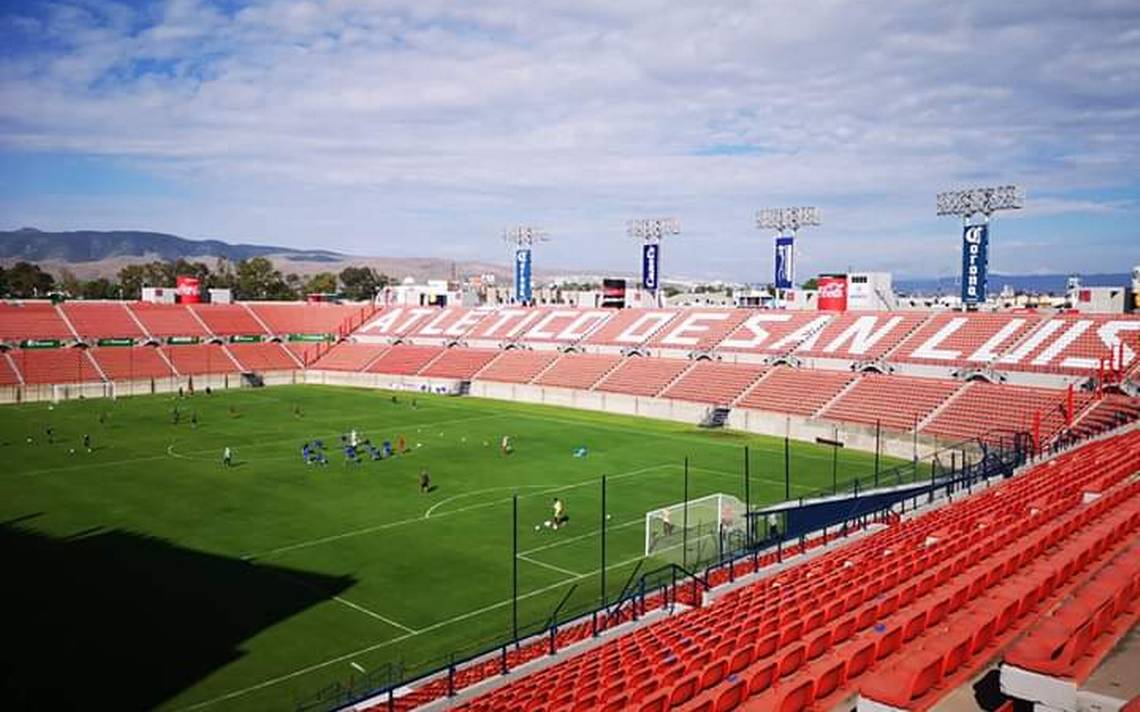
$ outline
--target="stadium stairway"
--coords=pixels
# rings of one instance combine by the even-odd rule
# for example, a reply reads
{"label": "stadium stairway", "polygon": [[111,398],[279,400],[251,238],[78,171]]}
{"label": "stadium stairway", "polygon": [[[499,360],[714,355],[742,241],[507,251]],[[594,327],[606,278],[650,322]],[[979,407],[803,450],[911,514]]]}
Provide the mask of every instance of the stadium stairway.
{"label": "stadium stairway", "polygon": [[857,694],[860,710],[927,709],[1002,653],[1012,639],[1134,545],[1140,526],[1140,431],[1134,430],[1068,451],[994,487],[910,519],[760,581],[731,591],[713,602],[612,640],[593,650],[522,678],[461,706],[466,710],[674,709],[697,710],[826,710]]}

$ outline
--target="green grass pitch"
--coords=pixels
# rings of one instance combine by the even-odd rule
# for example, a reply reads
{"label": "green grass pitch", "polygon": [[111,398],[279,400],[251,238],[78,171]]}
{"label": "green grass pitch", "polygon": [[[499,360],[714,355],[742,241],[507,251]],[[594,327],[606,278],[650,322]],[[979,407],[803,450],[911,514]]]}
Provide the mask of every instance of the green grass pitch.
{"label": "green grass pitch", "polygon": [[[506,636],[511,626],[511,495],[519,495],[519,622],[544,621],[571,585],[576,585],[566,610],[584,610],[599,600],[600,475],[607,475],[609,594],[616,595],[643,554],[645,511],[682,500],[683,458],[690,457],[690,497],[722,491],[743,498],[742,447],[750,446],[753,505],[783,500],[783,441],[731,432],[706,432],[689,425],[508,402],[404,394],[325,387],[287,387],[195,394],[0,407],[0,517],[5,567],[3,605],[10,624],[0,664],[4,699],[21,703],[66,698],[125,709],[287,709],[324,686],[396,662],[412,673],[443,662],[450,651],[471,651]],[[793,495],[817,491],[831,484],[831,449],[792,443]],[[354,428],[374,442],[405,436],[411,452],[387,461],[345,465],[338,436]],[[871,454],[840,450],[839,477],[842,482],[873,471]],[[571,522],[559,531],[533,527],[548,519],[554,492],[565,500]],[[323,438],[330,462],[325,468],[302,464],[301,444]],[[435,490],[421,495],[416,476],[428,467]],[[505,458],[497,446],[502,435],[510,434],[516,451]],[[220,464],[224,446],[234,449],[235,467]],[[571,455],[579,445],[588,449],[586,458]],[[82,445],[82,435],[91,435],[91,454]]]}

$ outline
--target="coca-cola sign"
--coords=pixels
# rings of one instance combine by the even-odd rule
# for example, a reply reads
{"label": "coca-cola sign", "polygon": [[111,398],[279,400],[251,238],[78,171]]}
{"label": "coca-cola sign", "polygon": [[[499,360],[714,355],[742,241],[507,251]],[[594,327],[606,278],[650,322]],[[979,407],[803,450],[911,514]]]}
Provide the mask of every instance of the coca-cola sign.
{"label": "coca-cola sign", "polygon": [[180,275],[176,277],[176,292],[177,298],[180,303],[200,303],[200,283],[198,277]]}
{"label": "coca-cola sign", "polygon": [[817,301],[819,310],[830,311],[845,311],[847,307],[847,279],[845,275],[831,275],[829,276],[821,276],[818,280],[818,288]]}

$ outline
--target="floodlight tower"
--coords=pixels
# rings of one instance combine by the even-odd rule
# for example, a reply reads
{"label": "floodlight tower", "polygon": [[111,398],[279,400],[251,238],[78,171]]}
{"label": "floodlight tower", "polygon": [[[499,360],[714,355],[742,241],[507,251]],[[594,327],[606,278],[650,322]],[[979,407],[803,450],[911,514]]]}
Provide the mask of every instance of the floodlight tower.
{"label": "floodlight tower", "polygon": [[532,249],[535,243],[549,241],[549,235],[545,230],[532,226],[519,225],[514,227],[504,228],[502,235],[504,240],[513,250],[515,302],[522,304],[530,304],[533,300],[532,267]]}
{"label": "floodlight tower", "polygon": [[756,224],[758,229],[771,229],[776,231],[775,242],[775,272],[776,306],[780,305],[783,291],[795,287],[794,261],[794,248],[795,238],[799,230],[804,227],[819,226],[821,222],[820,210],[816,207],[791,207],[789,208],[764,208],[757,211]]}
{"label": "floodlight tower", "polygon": [[642,287],[653,293],[655,302],[658,307],[664,306],[662,283],[660,277],[661,243],[664,237],[671,235],[679,235],[681,231],[679,222],[676,218],[668,217],[666,218],[647,218],[627,221],[627,234],[642,242]]}
{"label": "floodlight tower", "polygon": [[1024,196],[1017,185],[1005,185],[943,192],[936,195],[936,212],[938,216],[951,215],[961,216],[963,221],[963,234],[961,300],[963,309],[974,310],[986,301],[988,262],[988,226],[990,215],[998,211],[1023,208]]}

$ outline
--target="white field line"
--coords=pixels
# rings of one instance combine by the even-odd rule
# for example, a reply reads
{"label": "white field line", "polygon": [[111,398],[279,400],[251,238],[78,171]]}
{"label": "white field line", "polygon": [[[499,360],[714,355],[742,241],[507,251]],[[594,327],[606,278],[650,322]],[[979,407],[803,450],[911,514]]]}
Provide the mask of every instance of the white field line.
{"label": "white field line", "polygon": [[528,557],[524,554],[519,554],[518,558],[529,563],[555,571],[564,574],[577,577],[583,575],[577,572],[534,559]]}
{"label": "white field line", "polygon": [[[600,535],[601,529],[599,528],[586,533],[564,538],[552,543],[539,546],[520,552],[520,555],[528,555],[555,548],[580,540]],[[607,532],[625,528],[631,526],[644,522],[644,517],[626,522],[612,525],[606,525]]]}
{"label": "white field line", "polygon": [[428,508],[422,517],[425,519],[429,519],[436,509],[455,500],[497,491],[525,489],[539,489],[549,487],[549,484],[541,485],[507,485],[481,489],[455,495],[451,496],[440,501]]}
{"label": "white field line", "polygon": [[[181,708],[186,711],[199,709],[242,696],[251,692],[267,688],[308,673],[367,654],[422,634],[428,633],[511,604],[510,598],[473,610],[433,624],[412,633],[408,633],[317,663],[305,667],[217,697]],[[589,572],[576,575],[550,585],[519,595],[517,599],[522,600],[551,591],[570,583],[600,573],[600,568]],[[639,556],[607,566],[607,571],[624,567],[641,560],[644,556]]]}
{"label": "white field line", "polygon": [[379,614],[365,607],[339,596],[333,596],[334,600],[344,605],[385,623],[391,626],[399,628],[409,633],[417,633],[418,631],[414,629]]}
{"label": "white field line", "polygon": [[[427,521],[422,515],[414,517],[371,526],[318,538],[242,556],[244,560],[265,558],[287,552],[319,545],[331,542],[415,523]],[[510,497],[469,505],[434,515],[435,519],[498,505],[512,500]],[[520,498],[538,496],[598,483],[597,477],[588,480],[546,489],[531,494],[521,495]],[[648,467],[608,476],[609,480],[632,476],[657,469],[675,466],[675,463],[664,463]]]}

